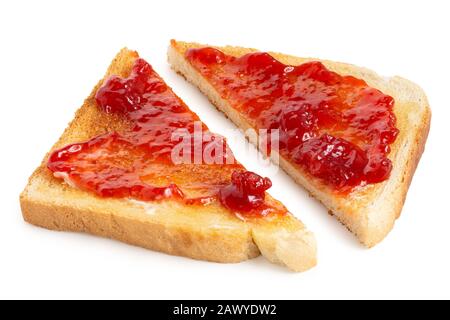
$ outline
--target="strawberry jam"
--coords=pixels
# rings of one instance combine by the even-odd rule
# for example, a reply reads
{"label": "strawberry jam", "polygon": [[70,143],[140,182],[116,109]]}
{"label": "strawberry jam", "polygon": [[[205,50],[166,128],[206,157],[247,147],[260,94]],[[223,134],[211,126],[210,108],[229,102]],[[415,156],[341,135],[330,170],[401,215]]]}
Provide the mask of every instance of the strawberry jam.
{"label": "strawberry jam", "polygon": [[[227,147],[224,137],[212,134],[193,112],[171,90],[144,59],[136,59],[129,78],[110,77],[97,92],[95,98],[99,108],[107,114],[118,116],[124,120],[126,127],[123,131],[106,133],[86,141],[69,145],[52,153],[47,165],[57,178],[67,178],[80,189],[90,191],[101,197],[132,198],[144,201],[155,201],[168,198],[180,200],[187,205],[206,205],[216,201],[233,212],[266,214],[268,207],[271,212],[283,213],[287,211],[278,203],[268,204],[265,200],[265,192],[271,185],[270,180],[246,171],[243,166],[235,162],[232,153]],[[172,151],[181,143],[175,134],[180,130],[187,134],[189,143],[182,158],[186,161],[174,164]],[[219,155],[213,155],[216,162],[206,164],[202,162],[196,163],[198,154],[202,156],[213,145],[222,147],[226,151]],[[200,138],[196,137],[196,130],[200,131]]]}
{"label": "strawberry jam", "polygon": [[233,210],[240,211],[251,211],[252,209],[259,208],[264,204],[265,196],[265,191],[271,187],[272,184],[269,178],[263,178],[252,172],[242,172],[236,171],[232,173],[231,184],[223,188],[219,192],[219,196],[222,203],[227,207]]}
{"label": "strawberry jam", "polygon": [[388,178],[392,169],[392,163],[387,157],[390,151],[390,145],[395,141],[398,131],[393,110],[394,102],[393,98],[370,86],[364,81],[351,76],[342,76],[327,69],[321,62],[313,61],[297,66],[284,65],[267,53],[252,53],[239,57],[227,55],[217,49],[206,47],[186,51],[186,58],[216,89],[255,129],[278,129],[280,154],[338,192],[347,193],[357,186],[381,182]]}

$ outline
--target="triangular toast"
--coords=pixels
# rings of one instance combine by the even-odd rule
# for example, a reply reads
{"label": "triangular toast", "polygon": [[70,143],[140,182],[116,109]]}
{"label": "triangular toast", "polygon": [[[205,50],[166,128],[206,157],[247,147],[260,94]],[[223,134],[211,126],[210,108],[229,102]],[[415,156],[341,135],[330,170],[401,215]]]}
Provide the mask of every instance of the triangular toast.
{"label": "triangular toast", "polygon": [[[398,77],[384,78],[367,69],[348,64],[309,58],[303,58],[277,53],[269,53],[273,58],[287,66],[299,66],[307,62],[319,61],[329,70],[344,76],[348,75],[363,80],[371,87],[379,90],[383,93],[394,98],[395,104],[393,109],[396,119],[396,127],[399,131],[389,153],[388,157],[392,164],[392,170],[388,179],[382,182],[370,184],[353,188],[350,192],[342,193],[336,193],[334,189],[312,175],[294,162],[292,158],[281,155],[279,160],[282,168],[300,185],[307,189],[311,194],[325,205],[349,230],[353,232],[364,245],[371,247],[380,242],[390,231],[401,212],[411,180],[424,148],[429,129],[431,114],[426,97],[422,89],[415,84],[405,79]],[[207,66],[195,67],[186,56],[190,49],[210,47],[203,44],[183,42],[172,40],[168,52],[169,62],[174,70],[182,75],[201,90],[217,108],[227,116],[241,129],[260,129],[252,124],[252,120],[236,107],[236,102],[232,103],[219,92],[220,88],[205,77],[208,72],[215,73]],[[238,58],[258,51],[254,49],[227,46],[225,47],[211,47],[217,49],[227,56]],[[249,137],[251,141],[257,145],[256,140]],[[250,95],[245,99],[252,99]],[[204,68],[201,72],[199,68]]]}
{"label": "triangular toast", "polygon": [[[193,205],[170,198],[152,201],[138,201],[132,197],[120,198],[103,197],[70,185],[74,183],[55,177],[47,167],[49,158],[54,151],[71,144],[86,141],[96,136],[114,131],[120,132],[127,124],[120,116],[107,114],[97,106],[95,97],[96,93],[110,76],[114,75],[124,78],[128,77],[138,56],[136,52],[123,48],[112,62],[104,78],[97,85],[76,114],[74,119],[31,177],[20,199],[24,219],[28,222],[42,227],[54,230],[84,232],[115,239],[131,244],[175,255],[210,261],[228,263],[243,261],[257,256],[261,253],[272,262],[284,265],[295,271],[304,271],[316,265],[316,247],[314,237],[299,220],[295,219],[291,214],[243,217],[232,212],[217,201],[204,205]],[[266,193],[265,201],[283,206]],[[184,103],[168,88],[173,99],[184,106]],[[185,179],[195,179],[196,172],[194,168]],[[208,169],[214,175],[217,166]],[[204,184],[211,183],[206,175]],[[165,83],[159,78],[157,85]],[[170,175],[164,179],[171,180]]]}

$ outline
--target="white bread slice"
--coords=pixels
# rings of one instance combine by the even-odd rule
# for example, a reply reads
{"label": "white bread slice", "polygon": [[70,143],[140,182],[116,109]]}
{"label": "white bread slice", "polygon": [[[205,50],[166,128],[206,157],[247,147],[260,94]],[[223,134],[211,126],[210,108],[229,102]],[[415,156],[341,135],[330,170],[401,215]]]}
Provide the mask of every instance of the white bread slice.
{"label": "white bread slice", "polygon": [[[243,221],[217,203],[207,206],[188,206],[174,200],[159,202],[141,202],[128,199],[101,198],[87,192],[74,188],[58,179],[45,167],[50,151],[44,159],[40,167],[34,172],[20,198],[23,216],[26,221],[35,225],[54,230],[85,232],[122,241],[131,244],[162,252],[204,260],[227,263],[240,262],[257,256],[261,253],[271,261],[284,265],[295,271],[304,271],[316,265],[316,246],[314,237],[301,222],[289,214],[278,218],[260,218]],[[104,80],[101,80],[76,114],[74,119],[51,151],[71,143],[83,141],[108,131],[118,130],[123,124],[119,118],[101,112],[95,103],[95,93]],[[125,77],[129,75],[132,65],[138,56],[136,52],[124,49],[115,57],[108,70],[104,79],[113,74]]]}
{"label": "white bread slice", "polygon": [[[310,58],[303,58],[277,53],[269,52],[272,56],[281,62],[290,65],[299,65],[308,61],[321,61],[331,70],[343,75],[351,75],[364,80],[370,85],[393,97],[395,101],[394,111],[397,118],[397,127],[400,131],[389,156],[393,164],[393,168],[390,178],[386,181],[357,189],[345,196],[338,196],[328,187],[315,178],[291,163],[287,158],[279,157],[281,167],[299,184],[307,189],[311,194],[325,205],[349,230],[353,232],[364,245],[371,247],[383,240],[393,227],[395,221],[400,215],[410,183],[424,148],[430,125],[431,114],[426,95],[420,87],[405,79],[398,77],[384,78],[367,69],[348,64]],[[173,69],[199,88],[209,99],[212,103],[238,126],[244,130],[251,129],[250,122],[221,97],[217,90],[185,59],[185,53],[188,49],[209,46],[204,44],[181,42],[172,40],[168,50],[168,59]],[[258,50],[246,48],[228,46],[224,47],[215,47],[226,54],[238,57]],[[251,142],[258,145],[254,138],[248,137]]]}

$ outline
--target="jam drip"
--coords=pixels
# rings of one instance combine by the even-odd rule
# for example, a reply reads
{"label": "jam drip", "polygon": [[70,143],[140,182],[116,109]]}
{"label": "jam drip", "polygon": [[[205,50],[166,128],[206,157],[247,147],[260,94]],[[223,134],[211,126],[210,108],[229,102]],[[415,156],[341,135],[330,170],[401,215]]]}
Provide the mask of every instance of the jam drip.
{"label": "jam drip", "polygon": [[267,53],[252,53],[239,57],[227,55],[217,49],[206,47],[186,51],[186,58],[218,91],[236,109],[257,129],[279,129],[279,149],[281,154],[338,192],[347,193],[357,186],[381,182],[388,178],[392,169],[392,163],[387,157],[390,151],[390,146],[395,140],[398,133],[395,116],[393,112],[394,99],[378,90],[368,86],[366,82],[351,76],[342,76],[327,69],[321,62],[313,61],[297,66],[284,65]]}
{"label": "jam drip", "polygon": [[[68,145],[52,153],[47,165],[56,177],[67,178],[80,189],[90,191],[102,197],[133,198],[144,201],[153,201],[168,198],[177,199],[188,205],[204,205],[218,201],[231,210],[242,212],[250,211],[260,213],[268,207],[277,212],[286,211],[277,204],[269,205],[264,201],[264,192],[270,185],[270,181],[245,171],[242,165],[235,163],[231,152],[226,146],[226,139],[211,133],[199,119],[171,90],[144,59],[136,59],[129,78],[110,77],[97,92],[95,98],[98,105],[106,114],[114,114],[125,120],[126,127],[123,131],[106,133],[93,138],[89,141]],[[172,135],[180,129],[184,130],[192,141],[183,158],[187,163],[174,164],[172,160],[172,150],[181,142]],[[211,145],[221,143],[226,152],[215,158],[220,163],[204,164],[195,164],[196,153],[203,154]],[[219,196],[227,193],[238,182],[242,194],[234,193],[231,203],[228,197]],[[201,135],[199,140],[194,133],[199,128]],[[264,182],[263,187],[256,183],[258,179]]]}

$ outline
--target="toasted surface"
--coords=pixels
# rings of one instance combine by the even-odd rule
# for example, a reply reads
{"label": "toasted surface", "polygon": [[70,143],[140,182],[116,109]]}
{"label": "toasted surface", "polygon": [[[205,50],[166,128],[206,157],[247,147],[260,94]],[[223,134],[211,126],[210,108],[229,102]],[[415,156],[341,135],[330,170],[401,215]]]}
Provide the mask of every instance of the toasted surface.
{"label": "toasted surface", "polygon": [[[27,222],[53,230],[85,232],[114,239],[158,251],[192,258],[218,262],[239,262],[258,256],[261,252],[270,260],[286,266],[295,271],[307,270],[316,264],[316,246],[314,237],[301,223],[291,215],[272,219],[266,218],[243,221],[218,204],[206,206],[186,206],[175,200],[165,200],[161,202],[141,202],[129,199],[100,198],[92,194],[75,188],[54,177],[46,165],[49,154],[54,150],[71,143],[87,140],[102,133],[120,129],[124,124],[121,119],[104,113],[97,108],[94,95],[103,82],[101,80],[76,114],[74,119],[61,137],[44,159],[40,167],[34,172],[20,198],[23,217]],[[124,49],[115,57],[104,78],[113,74],[125,77],[129,74],[134,61],[139,56],[136,52]]]}
{"label": "toasted surface", "polygon": [[[331,70],[343,75],[350,75],[364,80],[371,86],[395,98],[394,112],[397,118],[397,127],[400,131],[389,156],[393,164],[393,169],[389,179],[381,183],[369,185],[355,189],[350,194],[343,196],[336,195],[331,188],[325,185],[294,164],[286,158],[279,156],[281,166],[296,182],[304,187],[315,197],[320,201],[346,226],[353,232],[364,245],[371,247],[380,242],[392,229],[395,221],[400,215],[412,177],[422,154],[430,126],[431,113],[426,96],[421,88],[408,80],[398,77],[384,78],[367,69],[348,64],[312,58],[301,58],[285,54],[270,52],[273,57],[285,64],[294,65],[299,65],[308,61],[321,61]],[[226,100],[222,99],[218,92],[185,58],[185,53],[187,49],[209,46],[203,44],[183,42],[172,40],[168,53],[168,58],[172,68],[198,87],[218,109],[225,113],[237,126],[245,130],[252,128],[249,121],[235,110]],[[227,47],[214,47],[227,54],[238,57],[258,50],[239,47],[225,46]],[[257,141],[248,138],[257,145]]]}

